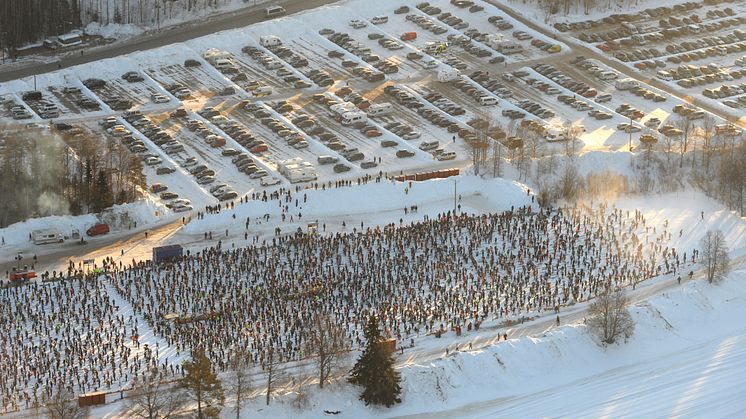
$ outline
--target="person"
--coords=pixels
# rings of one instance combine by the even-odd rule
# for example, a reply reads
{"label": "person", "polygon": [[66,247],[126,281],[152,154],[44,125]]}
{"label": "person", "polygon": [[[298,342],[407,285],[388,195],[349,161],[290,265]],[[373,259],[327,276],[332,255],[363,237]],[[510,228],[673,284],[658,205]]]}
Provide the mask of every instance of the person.
{"label": "person", "polygon": [[681,278],[680,274],[677,278],[678,283],[680,286],[681,282]]}
{"label": "person", "polygon": [[559,326],[560,324],[560,318],[558,314],[556,317],[556,325]]}

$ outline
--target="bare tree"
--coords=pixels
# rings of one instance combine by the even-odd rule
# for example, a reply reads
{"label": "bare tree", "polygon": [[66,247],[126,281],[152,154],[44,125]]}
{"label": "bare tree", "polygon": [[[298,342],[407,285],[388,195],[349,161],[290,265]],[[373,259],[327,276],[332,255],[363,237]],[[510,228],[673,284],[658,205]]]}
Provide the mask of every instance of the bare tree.
{"label": "bare tree", "polygon": [[691,119],[687,116],[683,116],[674,122],[675,126],[681,131],[680,154],[680,158],[679,167],[683,167],[683,163],[684,157],[688,149],[689,141],[690,137],[693,127]]}
{"label": "bare tree", "polygon": [[570,164],[567,164],[563,173],[559,181],[559,189],[561,197],[568,201],[574,200],[579,194],[582,189],[582,179],[574,165]]}
{"label": "bare tree", "polygon": [[722,231],[719,230],[713,231],[712,230],[707,232],[701,241],[700,245],[702,253],[702,262],[705,267],[707,279],[709,283],[721,280],[728,274],[730,267],[730,261],[728,251]]}
{"label": "bare tree", "polygon": [[329,381],[333,371],[347,354],[347,342],[345,329],[329,316],[324,314],[316,314],[312,321],[312,326],[311,335],[308,341],[308,353],[316,357],[316,363],[318,370],[319,385],[322,389],[325,383]]}
{"label": "bare tree", "polygon": [[232,410],[235,414],[237,419],[241,417],[241,410],[245,401],[248,400],[253,389],[250,374],[248,373],[249,355],[244,347],[234,351],[234,357],[231,363],[232,370],[229,374],[226,380],[226,387],[228,394],[233,397],[235,401]]}
{"label": "bare tree", "polygon": [[565,152],[567,156],[571,159],[575,157],[580,150],[581,146],[580,141],[580,136],[582,133],[580,127],[572,124],[568,122],[563,128],[562,133],[565,138]]}
{"label": "bare tree", "polygon": [[619,289],[613,290],[606,288],[598,294],[589,308],[589,313],[591,317],[587,323],[590,331],[595,334],[603,345],[612,344],[616,342],[620,337],[629,338],[634,331],[634,323],[627,309],[628,304],[628,300],[623,290]]}
{"label": "bare tree", "polygon": [[704,118],[702,119],[700,136],[702,139],[702,150],[705,173],[709,173],[711,152],[712,148],[712,140],[715,134],[715,128],[716,122],[712,114],[706,113]]}
{"label": "bare tree", "polygon": [[61,382],[57,387],[57,389],[46,402],[45,410],[48,418],[51,419],[81,419],[86,417],[86,410],[80,407],[72,392],[64,388]]}
{"label": "bare tree", "polygon": [[163,383],[157,369],[153,369],[150,373],[146,373],[138,380],[134,381],[134,389],[129,393],[129,397],[126,406],[126,412],[127,416],[135,417],[145,419],[151,419],[166,418],[170,417],[184,405],[185,400],[183,391],[178,388],[174,388]]}

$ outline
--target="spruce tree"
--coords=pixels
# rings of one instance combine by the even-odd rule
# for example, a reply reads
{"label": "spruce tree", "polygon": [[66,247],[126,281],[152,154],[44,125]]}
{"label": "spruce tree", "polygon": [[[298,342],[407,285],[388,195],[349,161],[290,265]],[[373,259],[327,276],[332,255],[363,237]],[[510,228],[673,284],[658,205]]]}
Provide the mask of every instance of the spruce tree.
{"label": "spruce tree", "polygon": [[198,348],[193,351],[192,356],[192,361],[186,363],[184,367],[187,373],[185,377],[181,380],[181,385],[188,392],[192,399],[197,405],[197,418],[201,419],[206,418],[217,418],[224,403],[224,394],[221,383],[213,369],[209,360],[205,355],[203,350]]}
{"label": "spruce tree", "polygon": [[380,333],[377,316],[373,315],[369,319],[364,331],[367,342],[364,351],[353,368],[349,379],[351,383],[363,386],[364,390],[360,397],[366,404],[381,404],[387,407],[402,401],[399,396],[401,391],[400,382],[401,378],[399,373],[393,369],[393,359],[390,352],[383,344],[384,340]]}

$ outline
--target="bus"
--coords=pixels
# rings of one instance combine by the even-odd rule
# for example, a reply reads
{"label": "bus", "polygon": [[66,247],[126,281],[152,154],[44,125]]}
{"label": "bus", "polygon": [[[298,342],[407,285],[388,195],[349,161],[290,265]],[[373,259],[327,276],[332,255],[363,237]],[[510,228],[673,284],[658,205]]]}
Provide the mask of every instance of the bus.
{"label": "bus", "polygon": [[74,33],[59,35],[57,38],[57,43],[60,47],[64,48],[69,47],[80,45],[82,44],[82,40],[80,34]]}

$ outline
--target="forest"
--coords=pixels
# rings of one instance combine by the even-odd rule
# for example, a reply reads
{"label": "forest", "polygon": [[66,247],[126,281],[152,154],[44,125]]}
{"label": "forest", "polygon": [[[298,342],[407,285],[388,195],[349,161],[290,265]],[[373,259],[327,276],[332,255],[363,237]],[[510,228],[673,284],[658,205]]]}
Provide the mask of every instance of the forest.
{"label": "forest", "polygon": [[47,129],[26,129],[22,132],[0,128],[0,197],[0,228],[31,217],[68,214],[75,215],[102,211],[110,206],[135,201],[146,187],[142,163],[138,157],[133,155],[121,144],[86,133],[70,133],[54,132]]}
{"label": "forest", "polygon": [[33,43],[38,42],[48,37],[65,33],[81,26],[80,0],[1,0],[0,5],[0,45],[11,52],[15,49]]}
{"label": "forest", "polygon": [[45,38],[67,33],[74,29],[81,29],[93,22],[105,25],[113,23],[120,24],[132,24],[152,28],[158,27],[161,22],[172,19],[186,19],[200,15],[205,10],[216,11],[225,6],[234,4],[249,5],[257,4],[258,0],[1,0],[0,5],[0,49],[4,49],[13,57],[15,49],[43,41]]}

